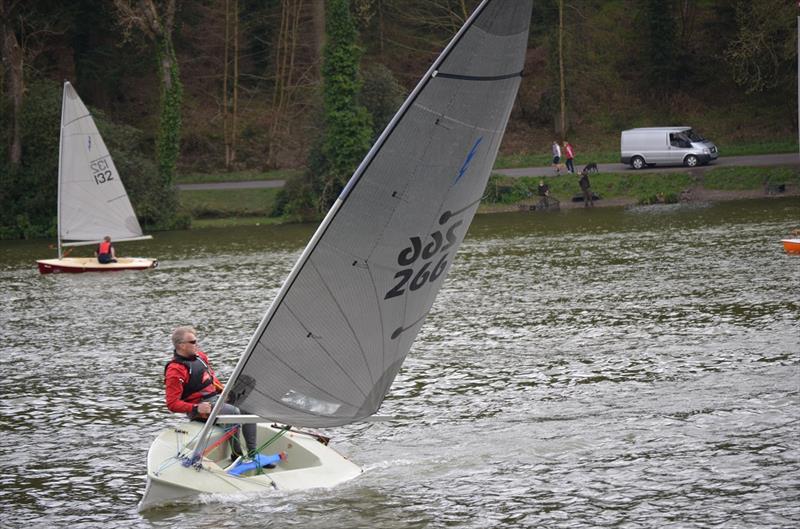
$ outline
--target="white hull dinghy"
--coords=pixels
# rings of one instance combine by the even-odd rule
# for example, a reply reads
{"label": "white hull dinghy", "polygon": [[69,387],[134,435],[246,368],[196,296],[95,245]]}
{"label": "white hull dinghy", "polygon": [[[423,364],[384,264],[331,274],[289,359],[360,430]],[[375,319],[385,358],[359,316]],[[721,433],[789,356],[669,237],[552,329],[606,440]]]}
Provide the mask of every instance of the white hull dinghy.
{"label": "white hull dinghy", "polygon": [[[268,425],[274,422],[302,428],[329,428],[366,420],[378,411],[438,293],[481,200],[515,100],[525,60],[532,0],[484,0],[425,74],[363,160],[312,237],[263,318],[234,369],[204,427],[194,424],[162,432],[148,454],[148,486],[140,505],[140,510],[205,492],[282,489],[290,490],[332,486],[357,476],[360,468],[310,436],[291,430],[264,448],[257,456],[273,462],[275,468],[253,468],[234,478],[226,467],[230,455],[219,441],[222,430],[213,425],[225,400],[260,419],[260,441],[279,430]],[[284,451],[286,459],[274,457]]]}
{"label": "white hull dinghy", "polygon": [[132,270],[143,270],[158,267],[158,260],[143,258],[118,258],[116,263],[101,264],[94,258],[64,257],[63,247],[93,245],[100,244],[105,236],[112,237],[112,243],[150,239],[150,235],[144,235],[113,161],[91,115],[70,83],[66,81],[63,88],[59,160],[58,203],[58,259],[45,259],[37,261],[40,274]]}
{"label": "white hull dinghy", "polygon": [[[328,446],[326,439],[312,433],[267,424],[258,416],[219,416],[216,423],[249,421],[258,422],[257,435],[259,446],[273,440],[261,451],[273,454],[285,453],[286,459],[277,464],[247,468],[241,473],[236,472],[245,465],[232,459],[229,442],[214,443],[225,435],[225,430],[217,425],[211,431],[209,448],[200,465],[185,465],[191,455],[203,425],[198,422],[190,422],[162,431],[151,446],[148,455],[148,477],[145,493],[138,510],[146,510],[154,506],[195,497],[199,494],[227,494],[243,492],[255,493],[275,490],[300,490],[334,486],[354,478],[362,472],[361,468]],[[183,447],[183,454],[176,448]]]}

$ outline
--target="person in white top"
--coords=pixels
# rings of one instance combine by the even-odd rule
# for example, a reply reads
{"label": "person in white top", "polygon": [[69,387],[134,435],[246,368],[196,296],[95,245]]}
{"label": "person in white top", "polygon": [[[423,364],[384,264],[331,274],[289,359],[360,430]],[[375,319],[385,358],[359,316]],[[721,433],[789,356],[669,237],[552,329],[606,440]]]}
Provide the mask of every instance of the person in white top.
{"label": "person in white top", "polygon": [[560,161],[561,157],[561,149],[557,141],[553,141],[552,146],[553,166],[557,175],[560,175],[560,171],[561,165]]}

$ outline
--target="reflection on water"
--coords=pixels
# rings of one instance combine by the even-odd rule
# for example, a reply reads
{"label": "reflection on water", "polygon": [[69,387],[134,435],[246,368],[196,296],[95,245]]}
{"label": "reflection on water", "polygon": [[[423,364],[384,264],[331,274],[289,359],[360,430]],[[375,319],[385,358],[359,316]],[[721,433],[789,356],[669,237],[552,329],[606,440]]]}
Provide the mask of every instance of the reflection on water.
{"label": "reflection on water", "polygon": [[440,295],[381,411],[397,419],[330,430],[336,448],[366,467],[365,475],[336,489],[303,493],[211,498],[198,505],[169,507],[141,517],[134,510],[144,486],[146,450],[159,429],[182,419],[167,413],[162,400],[163,367],[170,354],[169,333],[176,324],[195,324],[219,372],[226,378],[312,231],[314,226],[258,227],[156,234],[154,242],[118,245],[125,254],[159,257],[162,267],[149,272],[39,276],[34,259],[53,255],[46,241],[0,242],[0,361],[5,389],[0,418],[0,525],[7,527],[254,527],[300,525],[307,527],[790,527],[800,518],[797,488],[800,448],[800,339],[800,258],[785,254],[778,240],[800,224],[800,200],[782,200],[482,216],[475,221]]}

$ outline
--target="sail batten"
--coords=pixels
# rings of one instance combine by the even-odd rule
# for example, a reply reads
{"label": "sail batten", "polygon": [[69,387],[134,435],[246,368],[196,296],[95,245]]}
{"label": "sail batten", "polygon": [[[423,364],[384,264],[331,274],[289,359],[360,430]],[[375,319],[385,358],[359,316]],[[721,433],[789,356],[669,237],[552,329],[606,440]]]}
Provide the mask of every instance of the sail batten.
{"label": "sail batten", "polygon": [[436,71],[434,75],[436,77],[461,80],[476,81],[494,81],[507,79],[517,77],[521,77],[522,71],[502,75],[490,76],[478,76],[472,75],[441,72]]}
{"label": "sail batten", "polygon": [[485,0],[434,62],[371,149],[312,238],[249,343],[225,390],[242,410],[286,424],[314,427],[337,426],[364,419],[378,410],[430,310],[480,202],[515,99],[525,59],[532,0]]}

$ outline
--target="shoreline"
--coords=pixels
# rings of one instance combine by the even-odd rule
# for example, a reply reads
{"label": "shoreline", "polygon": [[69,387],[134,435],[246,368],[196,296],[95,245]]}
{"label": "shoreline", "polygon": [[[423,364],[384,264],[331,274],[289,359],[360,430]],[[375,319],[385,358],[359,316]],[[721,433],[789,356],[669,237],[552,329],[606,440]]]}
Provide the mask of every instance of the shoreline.
{"label": "shoreline", "polygon": [[[708,189],[698,186],[684,190],[681,194],[680,199],[677,203],[693,203],[731,201],[749,199],[800,197],[800,186],[787,185],[785,192],[775,193],[766,192],[762,189],[740,190],[720,190]],[[476,214],[505,213],[519,211],[534,211],[537,201],[523,201],[510,204],[501,204],[481,205]],[[615,197],[606,199],[602,198],[594,201],[594,207],[627,207],[639,205],[638,199],[630,197]],[[577,202],[569,201],[560,201],[559,210],[585,208],[582,201]],[[659,202],[655,204],[670,204],[663,202]]]}
{"label": "shoreline", "polygon": [[[687,189],[681,195],[681,199],[678,203],[693,203],[716,202],[754,199],[800,197],[800,186],[789,185],[783,193],[768,194],[762,190],[711,190],[699,187]],[[227,228],[241,226],[259,226],[263,225],[280,226],[294,224],[289,222],[282,222],[275,218],[259,216],[252,217],[223,217],[211,219],[194,220],[192,224],[188,229]],[[477,211],[477,215],[527,211],[536,212],[529,209],[536,202],[525,201],[508,204],[501,204],[481,205]],[[602,208],[617,207],[630,207],[639,205],[639,201],[631,197],[612,197],[614,198],[596,200],[594,207]],[[562,201],[559,210],[567,210],[584,208],[582,202]],[[668,205],[671,203],[657,203],[656,205]]]}

